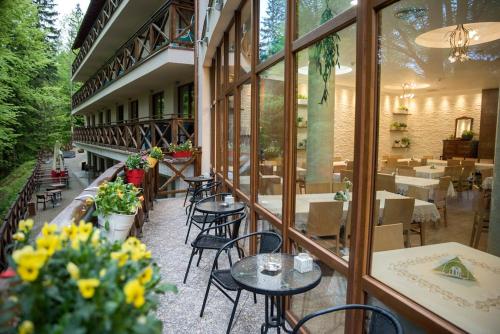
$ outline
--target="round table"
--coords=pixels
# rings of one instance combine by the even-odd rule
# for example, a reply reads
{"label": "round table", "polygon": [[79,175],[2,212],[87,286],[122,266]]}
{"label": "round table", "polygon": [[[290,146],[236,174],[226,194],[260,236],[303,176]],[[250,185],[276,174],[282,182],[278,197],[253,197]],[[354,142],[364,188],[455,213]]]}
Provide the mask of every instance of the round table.
{"label": "round table", "polygon": [[207,182],[213,181],[214,178],[210,176],[211,177],[201,176],[193,176],[191,177],[186,177],[185,176],[184,181],[188,183],[188,189],[187,189],[185,198],[184,203],[184,207],[186,204],[189,193],[195,193],[197,190],[202,184],[202,183]]}
{"label": "round table", "polygon": [[[244,258],[235,263],[231,268],[231,274],[233,278],[241,288],[259,294],[265,295],[265,322],[261,327],[261,333],[267,333],[268,329],[273,328],[282,329],[286,332],[290,332],[285,326],[284,310],[282,309],[283,297],[303,293],[312,289],[317,286],[320,282],[322,274],[319,266],[315,262],[313,265],[313,270],[305,273],[300,273],[294,269],[294,256],[289,254],[260,254]],[[264,265],[268,260],[281,263],[281,270],[276,273],[272,273],[264,271]],[[273,315],[273,304],[269,312],[269,298],[272,302],[276,296],[276,316]]]}
{"label": "round table", "polygon": [[55,184],[50,184],[50,187],[53,188],[65,188],[66,186],[66,184],[64,183],[53,183]]}
{"label": "round table", "polygon": [[223,200],[219,200],[215,201],[205,201],[196,205],[196,210],[206,214],[210,214],[219,215],[234,213],[241,211],[245,208],[245,204],[241,202],[235,202],[232,204],[227,205]]}

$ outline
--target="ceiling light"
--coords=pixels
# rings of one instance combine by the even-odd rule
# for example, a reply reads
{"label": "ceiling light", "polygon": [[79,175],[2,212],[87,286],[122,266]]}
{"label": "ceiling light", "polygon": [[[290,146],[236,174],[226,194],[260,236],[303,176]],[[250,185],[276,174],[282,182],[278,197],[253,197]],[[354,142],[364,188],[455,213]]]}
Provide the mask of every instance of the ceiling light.
{"label": "ceiling light", "polygon": [[402,86],[403,93],[400,96],[400,98],[405,99],[411,99],[415,97],[415,95],[412,91],[412,89],[417,85],[414,83],[403,83]]}
{"label": "ceiling light", "polygon": [[[424,89],[430,87],[430,84],[426,83],[419,83],[411,82],[407,84],[409,85],[409,87],[413,90]],[[397,85],[385,85],[384,87],[385,89],[394,90],[400,90],[402,86],[401,84]]]}
{"label": "ceiling light", "polygon": [[[348,66],[341,65],[339,66],[335,66],[335,75],[341,75],[346,74],[352,72],[352,68]],[[303,66],[298,69],[298,73],[304,75],[308,75],[308,66]]]}

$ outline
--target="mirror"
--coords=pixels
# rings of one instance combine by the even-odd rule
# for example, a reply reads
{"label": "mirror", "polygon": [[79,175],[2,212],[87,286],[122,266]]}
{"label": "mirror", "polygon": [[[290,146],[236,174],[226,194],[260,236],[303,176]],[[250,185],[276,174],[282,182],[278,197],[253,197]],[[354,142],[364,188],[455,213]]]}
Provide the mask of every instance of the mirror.
{"label": "mirror", "polygon": [[461,139],[462,137],[462,133],[465,131],[472,131],[473,122],[473,118],[469,117],[458,117],[460,118],[456,118],[455,131],[455,138],[457,139]]}

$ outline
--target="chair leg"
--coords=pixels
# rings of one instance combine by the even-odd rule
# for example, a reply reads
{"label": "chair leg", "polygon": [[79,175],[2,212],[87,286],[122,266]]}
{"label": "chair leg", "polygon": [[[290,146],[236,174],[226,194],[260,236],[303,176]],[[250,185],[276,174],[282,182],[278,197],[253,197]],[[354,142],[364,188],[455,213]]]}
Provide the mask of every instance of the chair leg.
{"label": "chair leg", "polygon": [[203,251],[203,249],[200,249],[199,256],[197,263],[196,267],[197,266],[198,268],[201,260],[201,259]]}
{"label": "chair leg", "polygon": [[200,317],[203,317],[204,310],[206,305],[206,302],[208,297],[211,284],[212,279],[210,275],[210,277],[207,286],[205,295],[202,306],[200,314]]}
{"label": "chair leg", "polygon": [[236,297],[234,301],[234,304],[230,319],[227,329],[226,334],[229,334],[231,329],[232,324],[237,307],[239,301],[241,290],[238,290]]}
{"label": "chair leg", "polygon": [[254,303],[257,304],[257,300],[256,293],[253,293]]}
{"label": "chair leg", "polygon": [[196,250],[197,249],[193,248],[192,251],[189,261],[188,266],[186,270],[185,276],[183,282],[185,284],[187,279],[190,268],[192,261],[193,258],[195,254]]}
{"label": "chair leg", "polygon": [[446,202],[443,207],[444,224],[445,227],[447,227],[447,207]]}
{"label": "chair leg", "polygon": [[191,222],[190,220],[188,229],[185,240],[185,244],[187,244],[187,243],[189,236],[192,225],[192,220]]}

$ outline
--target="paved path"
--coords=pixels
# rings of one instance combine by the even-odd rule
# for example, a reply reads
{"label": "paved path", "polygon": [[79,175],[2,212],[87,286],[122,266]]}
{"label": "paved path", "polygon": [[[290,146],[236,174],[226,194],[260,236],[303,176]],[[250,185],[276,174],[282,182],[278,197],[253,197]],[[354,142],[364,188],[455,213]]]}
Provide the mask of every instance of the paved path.
{"label": "paved path", "polygon": [[[191,251],[190,245],[185,245],[184,240],[187,229],[185,225],[186,216],[182,207],[183,199],[167,199],[158,201],[150,215],[150,221],[145,223],[142,240],[152,252],[155,260],[161,268],[162,279],[166,282],[176,284],[179,290],[178,294],[168,293],[160,299],[161,304],[157,314],[164,324],[164,333],[225,333],[233,305],[221,292],[212,286],[203,318],[199,316],[215,252],[206,251],[198,268],[193,264],[186,284],[182,283]],[[264,296],[258,296],[258,303],[254,305],[253,296],[249,292],[243,291],[241,295],[239,304],[231,333],[260,333],[260,327],[264,320]],[[190,240],[194,239],[198,232],[192,232]],[[241,231],[246,227],[242,226]],[[229,293],[234,296],[234,292]]]}

